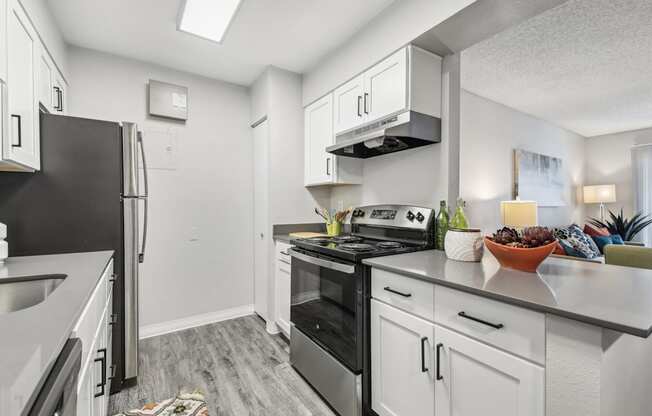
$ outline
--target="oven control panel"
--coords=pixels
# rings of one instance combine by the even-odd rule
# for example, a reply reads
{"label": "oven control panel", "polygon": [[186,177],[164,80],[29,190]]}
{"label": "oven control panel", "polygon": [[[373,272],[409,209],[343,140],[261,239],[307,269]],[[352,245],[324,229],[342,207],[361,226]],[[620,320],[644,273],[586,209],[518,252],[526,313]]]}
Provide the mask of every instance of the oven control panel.
{"label": "oven control panel", "polygon": [[378,205],[374,206],[359,207],[353,210],[351,217],[351,224],[362,224],[427,230],[434,220],[435,214],[435,209],[421,207],[397,205]]}

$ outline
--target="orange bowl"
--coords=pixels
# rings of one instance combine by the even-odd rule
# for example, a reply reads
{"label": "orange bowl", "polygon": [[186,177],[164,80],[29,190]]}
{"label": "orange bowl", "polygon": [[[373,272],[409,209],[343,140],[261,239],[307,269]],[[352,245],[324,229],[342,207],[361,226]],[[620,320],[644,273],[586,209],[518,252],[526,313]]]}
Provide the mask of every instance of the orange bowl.
{"label": "orange bowl", "polygon": [[556,241],[544,246],[533,248],[520,248],[507,246],[493,242],[490,238],[484,236],[484,242],[486,247],[496,258],[502,267],[528,272],[535,272],[540,264],[554,251],[557,244]]}

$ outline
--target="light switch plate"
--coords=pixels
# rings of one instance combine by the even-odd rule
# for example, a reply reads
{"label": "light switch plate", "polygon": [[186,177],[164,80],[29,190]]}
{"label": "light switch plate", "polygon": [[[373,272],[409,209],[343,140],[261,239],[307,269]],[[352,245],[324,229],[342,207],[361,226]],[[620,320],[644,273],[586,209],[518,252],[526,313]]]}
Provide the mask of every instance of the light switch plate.
{"label": "light switch plate", "polygon": [[188,88],[183,86],[176,85],[150,79],[148,91],[149,114],[154,116],[186,121],[188,117]]}

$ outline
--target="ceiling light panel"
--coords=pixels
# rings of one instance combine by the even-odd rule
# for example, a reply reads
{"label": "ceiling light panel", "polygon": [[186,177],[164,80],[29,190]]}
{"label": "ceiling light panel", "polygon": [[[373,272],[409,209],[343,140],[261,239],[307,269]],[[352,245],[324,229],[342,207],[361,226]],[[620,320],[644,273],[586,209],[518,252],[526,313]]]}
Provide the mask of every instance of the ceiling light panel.
{"label": "ceiling light panel", "polygon": [[242,0],[185,0],[183,4],[178,25],[178,30],[185,32],[210,40],[221,43],[235,15]]}

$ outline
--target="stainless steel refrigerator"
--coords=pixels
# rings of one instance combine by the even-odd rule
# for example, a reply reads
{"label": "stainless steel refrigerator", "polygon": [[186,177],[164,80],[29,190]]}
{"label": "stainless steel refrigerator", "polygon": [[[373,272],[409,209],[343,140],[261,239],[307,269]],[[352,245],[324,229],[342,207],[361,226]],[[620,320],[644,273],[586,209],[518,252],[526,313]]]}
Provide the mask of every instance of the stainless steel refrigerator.
{"label": "stainless steel refrigerator", "polygon": [[142,136],[135,124],[94,120],[47,114],[41,114],[41,170],[34,173],[18,173],[0,172],[0,221],[6,224],[10,256],[34,255],[94,251],[110,249],[115,250],[115,273],[112,324],[113,334],[112,393],[136,383],[138,372],[138,296],[139,264],[144,261],[147,227],[147,175]]}

